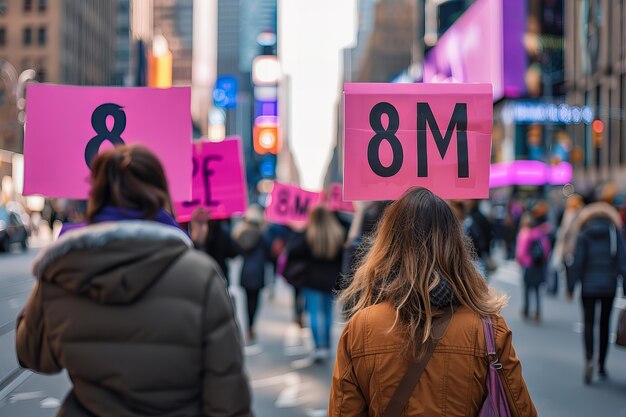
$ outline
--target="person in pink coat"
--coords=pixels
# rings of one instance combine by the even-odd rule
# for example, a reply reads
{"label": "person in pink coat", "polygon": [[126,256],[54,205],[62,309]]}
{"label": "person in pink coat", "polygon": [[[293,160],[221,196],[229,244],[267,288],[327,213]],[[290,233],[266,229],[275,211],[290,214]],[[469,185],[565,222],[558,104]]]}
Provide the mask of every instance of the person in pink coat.
{"label": "person in pink coat", "polygon": [[546,277],[547,262],[550,252],[550,240],[544,228],[535,226],[534,219],[530,213],[526,213],[522,216],[521,223],[521,228],[517,238],[516,253],[516,259],[523,270],[524,291],[523,306],[522,314],[524,318],[529,318],[529,300],[531,291],[535,294],[536,302],[536,309],[534,318],[538,323],[541,318],[540,288]]}

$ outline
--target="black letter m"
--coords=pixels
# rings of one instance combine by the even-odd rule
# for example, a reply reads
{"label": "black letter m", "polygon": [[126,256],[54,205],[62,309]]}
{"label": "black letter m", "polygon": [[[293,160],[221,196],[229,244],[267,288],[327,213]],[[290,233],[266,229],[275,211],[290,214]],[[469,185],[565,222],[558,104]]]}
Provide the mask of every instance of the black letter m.
{"label": "black letter m", "polygon": [[442,137],[441,132],[428,103],[421,103],[417,102],[417,142],[418,164],[418,177],[428,177],[428,171],[427,147],[426,132],[427,124],[430,129],[442,159],[444,158],[449,146],[455,126],[457,132],[458,178],[469,178],[469,172],[468,150],[467,139],[467,107],[466,103],[456,103],[455,107],[444,137]]}

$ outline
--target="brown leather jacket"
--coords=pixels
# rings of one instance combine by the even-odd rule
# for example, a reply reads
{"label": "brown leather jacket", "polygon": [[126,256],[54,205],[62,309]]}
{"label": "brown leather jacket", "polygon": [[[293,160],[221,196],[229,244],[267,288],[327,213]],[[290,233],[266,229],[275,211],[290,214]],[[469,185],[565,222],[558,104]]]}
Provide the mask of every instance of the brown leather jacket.
{"label": "brown leather jacket", "polygon": [[[328,417],[381,416],[394,393],[408,366],[408,361],[400,354],[406,342],[403,333],[389,330],[395,321],[395,311],[391,305],[386,303],[370,307],[356,314],[346,325],[339,343],[332,384]],[[455,312],[443,337],[438,344],[405,410],[404,416],[439,416],[454,417],[459,416],[476,417],[486,395],[486,381],[488,366],[485,356],[485,344],[480,317],[468,309],[460,306]],[[497,352],[503,367],[501,375],[513,417],[535,417],[537,413],[523,379],[521,365],[512,346],[512,334],[501,316],[493,316]]]}

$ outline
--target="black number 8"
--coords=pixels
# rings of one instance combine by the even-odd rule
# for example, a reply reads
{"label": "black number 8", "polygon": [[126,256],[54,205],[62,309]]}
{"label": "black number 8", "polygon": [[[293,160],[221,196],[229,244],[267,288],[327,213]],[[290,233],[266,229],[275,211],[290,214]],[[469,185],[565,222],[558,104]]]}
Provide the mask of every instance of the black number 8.
{"label": "black number 8", "polygon": [[[402,166],[403,162],[403,149],[399,140],[395,135],[399,127],[399,116],[395,107],[387,102],[380,102],[373,107],[370,113],[369,120],[372,129],[376,133],[369,142],[367,150],[368,163],[373,172],[379,176],[384,177],[390,177],[398,173]],[[383,140],[387,140],[392,149],[393,159],[391,164],[387,167],[382,164],[379,154],[380,146]],[[388,115],[388,125],[386,130],[382,124],[382,114]]]}
{"label": "black number 8", "polygon": [[[113,103],[106,103],[97,107],[92,114],[91,121],[92,126],[97,135],[88,142],[85,151],[85,160],[89,168],[93,160],[98,153],[102,143],[107,140],[114,145],[121,145],[125,143],[121,137],[121,135],[126,126],[126,116],[121,106]],[[110,132],[106,125],[106,120],[108,116],[113,116],[114,122]]]}

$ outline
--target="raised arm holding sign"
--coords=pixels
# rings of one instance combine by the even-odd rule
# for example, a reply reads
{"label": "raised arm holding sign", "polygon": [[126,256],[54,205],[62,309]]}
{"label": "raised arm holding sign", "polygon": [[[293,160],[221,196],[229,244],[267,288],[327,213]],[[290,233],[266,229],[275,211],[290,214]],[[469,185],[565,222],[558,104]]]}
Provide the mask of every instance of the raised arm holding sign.
{"label": "raised arm holding sign", "polygon": [[443,198],[488,198],[492,121],[492,87],[488,84],[370,84],[346,83],[344,87],[345,150],[344,155],[344,200],[392,200],[398,198],[408,189],[414,186],[421,186],[429,189]]}

